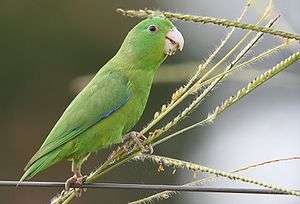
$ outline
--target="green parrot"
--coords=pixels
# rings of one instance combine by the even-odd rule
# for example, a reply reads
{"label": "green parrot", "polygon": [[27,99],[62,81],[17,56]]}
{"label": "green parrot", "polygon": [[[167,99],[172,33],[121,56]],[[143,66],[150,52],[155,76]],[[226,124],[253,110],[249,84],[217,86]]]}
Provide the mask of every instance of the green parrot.
{"label": "green parrot", "polygon": [[34,155],[28,163],[24,170],[25,172],[19,181],[27,180],[58,162],[62,160],[68,160],[72,161],[72,171],[75,175],[66,181],[66,188],[73,182],[81,182],[83,178],[81,171],[81,165],[91,153],[109,146],[123,141],[123,136],[131,130],[138,121],[142,114],[146,105],[154,76],[158,68],[168,55],[172,55],[178,50],[182,50],[184,43],[183,36],[169,20],[161,16],[153,16],[142,21],[135,26],[128,34],[116,55],[103,66],[89,83],[76,97],[70,104],[64,112],[51,131],[40,148]]}

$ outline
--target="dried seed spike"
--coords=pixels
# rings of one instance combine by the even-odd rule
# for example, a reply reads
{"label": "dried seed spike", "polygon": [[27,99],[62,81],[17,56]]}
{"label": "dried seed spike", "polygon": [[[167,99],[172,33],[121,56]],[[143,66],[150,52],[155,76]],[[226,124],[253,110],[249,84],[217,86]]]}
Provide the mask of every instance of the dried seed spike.
{"label": "dried seed spike", "polygon": [[181,87],[173,93],[171,99],[171,103],[173,103],[177,100],[179,99],[177,98],[180,98],[185,90],[183,87]]}
{"label": "dried seed spike", "polygon": [[168,199],[169,197],[170,196],[166,193],[159,195],[164,199]]}
{"label": "dried seed spike", "polygon": [[163,172],[165,170],[163,165],[164,164],[160,162],[158,169],[158,172]]}
{"label": "dried seed spike", "polygon": [[153,116],[154,120],[158,118],[157,117],[161,114],[159,112],[155,112],[154,117]]}
{"label": "dried seed spike", "polygon": [[161,112],[164,112],[166,110],[167,106],[164,104],[161,108]]}
{"label": "dried seed spike", "polygon": [[172,172],[173,176],[175,174],[177,170],[176,169],[175,167]]}

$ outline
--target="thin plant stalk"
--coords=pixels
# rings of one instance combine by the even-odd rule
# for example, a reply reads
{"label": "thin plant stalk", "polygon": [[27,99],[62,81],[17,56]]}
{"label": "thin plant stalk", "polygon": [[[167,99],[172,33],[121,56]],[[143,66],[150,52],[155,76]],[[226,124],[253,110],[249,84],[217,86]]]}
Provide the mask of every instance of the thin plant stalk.
{"label": "thin plant stalk", "polygon": [[[238,173],[262,167],[266,165],[268,165],[286,161],[299,160],[300,160],[300,156],[296,156],[294,157],[281,158],[277,159],[269,160],[248,165],[232,171],[229,172],[232,173]],[[164,200],[170,198],[174,195],[180,192],[176,191],[163,191],[158,193],[157,193],[147,197],[128,203],[131,204],[140,204],[151,203],[156,200]],[[210,176],[212,177],[207,177],[203,179],[197,180],[185,184],[182,186],[194,186],[203,184],[208,182],[209,181],[211,182],[212,180],[218,178],[215,176]]]}
{"label": "thin plant stalk", "polygon": [[[184,92],[196,81],[199,76],[208,66],[217,55],[224,46],[228,41],[230,39],[236,28],[234,27],[233,27],[221,43],[208,58],[203,65],[201,63],[198,67],[197,71],[184,87],[183,86],[182,92]],[[252,2],[253,1],[250,1],[246,3],[246,5],[241,13],[240,17],[237,20],[237,22],[240,22],[245,15]],[[269,1],[272,2],[272,0]]]}
{"label": "thin plant stalk", "polygon": [[[251,30],[257,32],[261,32],[266,33],[283,38],[290,39],[294,39],[298,41],[300,40],[300,35],[270,28],[268,28],[251,24],[243,23],[231,20],[211,17],[203,16],[190,15],[170,12],[160,11],[164,16],[171,19],[175,19],[197,23],[206,24],[214,24],[226,27],[234,27],[247,30]],[[137,10],[129,10],[117,9],[117,12],[130,17],[135,17],[146,18],[157,13],[157,11],[149,10],[150,9],[141,10],[143,9]]]}
{"label": "thin plant stalk", "polygon": [[220,77],[225,77],[230,74],[231,74],[236,71],[247,66],[252,63],[256,62],[265,58],[271,55],[288,46],[293,42],[295,42],[293,39],[292,41],[283,43],[277,46],[262,53],[249,60],[237,65],[231,69],[223,72],[212,77],[202,82],[198,85],[199,87],[200,88],[209,84],[216,79]]}
{"label": "thin plant stalk", "polygon": [[[154,140],[159,137],[158,136],[167,131],[176,124],[189,113],[196,108],[199,104],[207,95],[220,81],[224,79],[225,75],[216,79],[212,82],[209,85],[192,103],[179,114],[170,122],[162,128],[156,130],[156,136],[154,133],[151,137],[152,140]],[[258,33],[245,47],[230,64],[230,65],[226,67],[225,71],[231,70],[236,64],[257,42],[263,35],[263,33]],[[267,26],[272,26],[272,24],[279,18],[276,18],[269,22]],[[198,86],[199,85],[195,84],[189,89],[192,90],[197,90]]]}
{"label": "thin plant stalk", "polygon": [[236,92],[236,94],[223,101],[222,105],[216,107],[214,111],[209,114],[206,118],[201,121],[180,130],[156,142],[155,144],[159,144],[172,138],[176,136],[194,128],[208,124],[214,121],[218,115],[219,115],[227,109],[232,105],[247,95],[259,86],[267,81],[296,62],[300,59],[300,52],[296,52],[289,57],[279,63],[272,68],[267,71],[249,83],[244,87]]}

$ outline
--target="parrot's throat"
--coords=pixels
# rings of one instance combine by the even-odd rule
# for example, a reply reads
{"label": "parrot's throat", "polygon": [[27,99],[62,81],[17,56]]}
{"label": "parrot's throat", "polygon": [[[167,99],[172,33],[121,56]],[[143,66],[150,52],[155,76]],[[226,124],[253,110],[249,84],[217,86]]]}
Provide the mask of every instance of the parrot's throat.
{"label": "parrot's throat", "polygon": [[165,59],[166,59],[167,55],[161,50],[157,50],[153,51],[153,49],[148,49],[137,47],[135,47],[131,44],[123,44],[118,52],[114,57],[117,61],[121,62],[122,61],[125,63],[126,67],[131,67],[129,68],[133,71],[135,69],[152,70],[156,71],[156,70]]}
{"label": "parrot's throat", "polygon": [[156,71],[166,58],[166,55],[163,55],[163,57],[155,59],[155,60],[145,57],[141,57],[142,55],[139,56],[142,58],[137,58],[136,54],[135,56],[129,55],[126,57],[121,53],[120,52],[109,62],[112,63],[114,68],[117,69],[129,79],[130,83],[130,84],[135,91],[136,93],[140,93],[141,95],[143,100],[147,100],[152,84]]}

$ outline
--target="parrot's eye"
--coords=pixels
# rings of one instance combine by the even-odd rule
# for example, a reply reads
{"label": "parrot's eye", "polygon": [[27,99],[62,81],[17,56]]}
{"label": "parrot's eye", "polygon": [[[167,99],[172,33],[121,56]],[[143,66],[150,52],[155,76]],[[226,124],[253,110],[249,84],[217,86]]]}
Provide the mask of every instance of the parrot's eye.
{"label": "parrot's eye", "polygon": [[154,32],[158,31],[158,27],[154,25],[150,25],[148,28],[148,29],[150,32]]}

